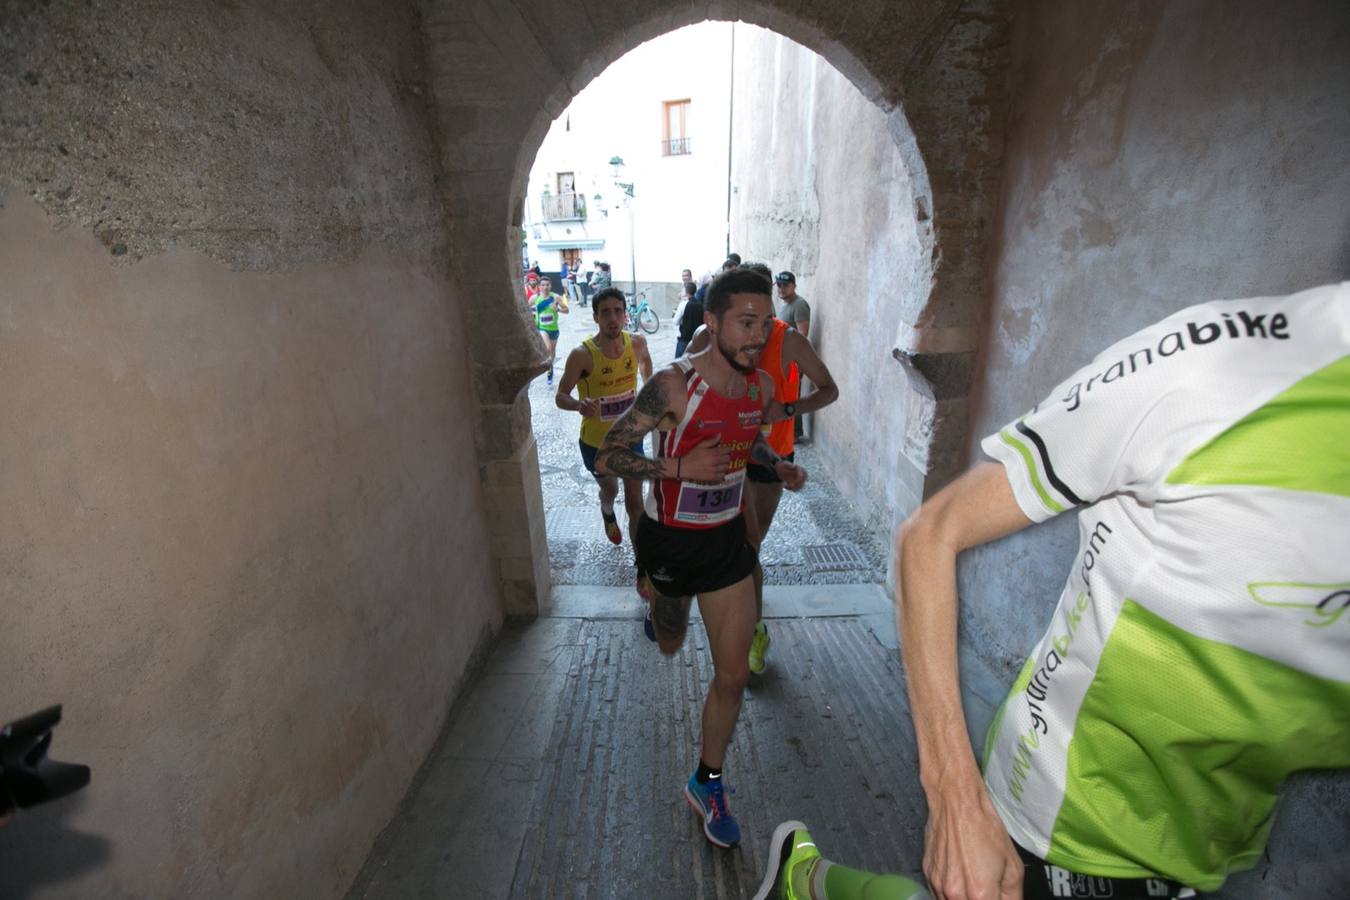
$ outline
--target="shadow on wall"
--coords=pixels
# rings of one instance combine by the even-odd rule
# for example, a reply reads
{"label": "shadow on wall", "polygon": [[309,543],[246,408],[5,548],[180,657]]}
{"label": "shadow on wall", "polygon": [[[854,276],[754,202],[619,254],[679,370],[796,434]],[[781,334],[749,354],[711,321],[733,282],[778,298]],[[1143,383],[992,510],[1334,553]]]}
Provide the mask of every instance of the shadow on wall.
{"label": "shadow on wall", "polygon": [[44,887],[73,879],[102,867],[112,856],[112,844],[107,838],[74,830],[67,821],[76,816],[88,801],[85,795],[77,794],[62,800],[21,812],[0,831],[0,855],[11,864],[0,865],[0,897],[16,900],[33,896]]}

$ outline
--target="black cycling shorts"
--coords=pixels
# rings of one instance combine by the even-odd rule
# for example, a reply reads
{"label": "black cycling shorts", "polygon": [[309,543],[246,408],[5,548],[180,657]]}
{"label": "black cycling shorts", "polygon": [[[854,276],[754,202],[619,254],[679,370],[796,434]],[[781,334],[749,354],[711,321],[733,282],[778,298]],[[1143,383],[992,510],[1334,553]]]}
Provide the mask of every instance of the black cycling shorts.
{"label": "black cycling shorts", "polygon": [[639,519],[635,548],[639,573],[645,574],[657,591],[666,597],[684,597],[719,590],[737,583],[751,574],[758,560],[757,552],[746,540],[746,528],[743,516],[709,529],[691,529],[662,525],[645,514]]}
{"label": "black cycling shorts", "polygon": [[1055,900],[1066,897],[1112,898],[1116,900],[1178,900],[1182,898],[1197,898],[1201,896],[1177,883],[1162,879],[1137,879],[1082,875],[1048,863],[1013,842],[1024,864],[1023,900]]}

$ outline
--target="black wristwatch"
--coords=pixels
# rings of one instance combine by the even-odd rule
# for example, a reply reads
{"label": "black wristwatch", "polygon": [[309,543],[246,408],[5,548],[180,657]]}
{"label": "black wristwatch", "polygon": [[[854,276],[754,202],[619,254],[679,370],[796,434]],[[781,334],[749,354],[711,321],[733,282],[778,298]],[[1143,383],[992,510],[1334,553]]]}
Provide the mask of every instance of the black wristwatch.
{"label": "black wristwatch", "polygon": [[796,409],[794,403],[787,403],[783,405],[784,414],[789,418],[795,416]]}

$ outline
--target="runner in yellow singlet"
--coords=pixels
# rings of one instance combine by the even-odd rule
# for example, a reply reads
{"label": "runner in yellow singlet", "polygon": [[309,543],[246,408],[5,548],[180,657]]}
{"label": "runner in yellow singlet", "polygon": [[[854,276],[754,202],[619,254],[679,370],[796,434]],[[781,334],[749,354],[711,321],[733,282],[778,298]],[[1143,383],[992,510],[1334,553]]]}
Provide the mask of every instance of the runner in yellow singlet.
{"label": "runner in yellow singlet", "polygon": [[[635,402],[639,372],[644,383],[652,376],[652,363],[644,336],[625,333],[626,301],[622,291],[608,287],[593,298],[592,311],[599,331],[569,353],[555,396],[556,405],[561,409],[578,412],[583,416],[579,445],[584,464],[598,482],[601,511],[608,540],[617,545],[623,541],[613,505],[618,493],[618,477],[598,474],[595,469],[595,457],[613,423]],[[624,499],[631,541],[634,537],[643,502],[643,480],[624,478]],[[631,448],[638,453],[643,453],[640,443]],[[575,386],[579,398],[571,396]]]}

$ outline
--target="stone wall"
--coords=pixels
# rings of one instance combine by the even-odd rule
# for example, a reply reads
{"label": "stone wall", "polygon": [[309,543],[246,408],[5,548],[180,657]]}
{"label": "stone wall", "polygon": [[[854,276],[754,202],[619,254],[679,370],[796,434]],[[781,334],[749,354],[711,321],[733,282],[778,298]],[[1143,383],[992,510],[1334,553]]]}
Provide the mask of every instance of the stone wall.
{"label": "stone wall", "polygon": [[838,401],[813,416],[812,436],[830,476],[863,519],[888,532],[918,505],[923,483],[908,482],[897,474],[916,471],[905,454],[925,458],[928,448],[920,429],[926,412],[918,408],[905,366],[893,356],[899,325],[916,321],[927,300],[934,273],[918,233],[928,225],[916,219],[914,187],[884,112],[815,52],[769,31],[743,26],[738,29],[733,174],[733,244],[746,260],[765,261],[774,271],[791,270],[812,309],[810,338],[841,388]]}
{"label": "stone wall", "polygon": [[[990,285],[986,354],[972,436],[990,434],[1040,400],[1054,385],[1111,343],[1177,309],[1207,299],[1286,293],[1350,276],[1350,7],[1339,3],[1236,4],[1215,2],[1096,4],[1041,2],[1020,6],[1014,29],[1011,115]],[[1067,516],[968,555],[962,568],[962,634],[973,659],[967,699],[979,733],[1049,614],[1077,545],[1071,517]],[[1340,849],[1350,834],[1350,785],[1344,775],[1302,782],[1281,809],[1268,858],[1250,874],[1232,880],[1223,896],[1272,898],[1330,896],[1350,881],[1350,867]]]}
{"label": "stone wall", "polygon": [[0,832],[0,896],[317,897],[344,891],[432,744],[470,660],[502,618],[476,462],[473,427],[478,415],[435,170],[418,20],[410,4],[86,2],[8,3],[0,20],[0,385],[0,720],[64,702],[53,755],[93,766],[93,785],[77,797],[26,813]]}
{"label": "stone wall", "polygon": [[897,495],[914,502],[952,476],[962,460],[986,227],[993,204],[1001,137],[1007,20],[1001,0],[709,0],[693,4],[676,0],[638,0],[618,5],[584,4],[584,15],[550,1],[429,0],[424,4],[429,73],[445,176],[441,184],[455,245],[456,278],[472,298],[467,317],[479,414],[480,471],[493,499],[489,511],[502,565],[503,592],[508,613],[532,615],[549,588],[543,518],[525,514],[538,507],[539,483],[525,385],[546,366],[541,343],[517,304],[517,253],[527,172],[549,126],[576,93],[613,61],[649,38],[704,19],[742,21],[768,28],[820,53],[879,109],[914,191],[911,207],[929,289],[916,295],[903,346],[914,358],[902,404],[915,412],[919,424],[901,459]]}

